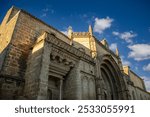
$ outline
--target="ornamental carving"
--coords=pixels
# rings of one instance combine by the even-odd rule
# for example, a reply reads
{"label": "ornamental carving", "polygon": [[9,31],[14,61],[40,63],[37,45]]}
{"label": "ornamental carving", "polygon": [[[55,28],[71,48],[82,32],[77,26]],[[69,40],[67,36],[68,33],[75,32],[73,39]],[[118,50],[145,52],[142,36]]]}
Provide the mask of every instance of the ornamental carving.
{"label": "ornamental carving", "polygon": [[78,49],[74,47],[59,39],[53,35],[49,34],[48,33],[46,40],[48,42],[52,43],[52,44],[57,46],[55,47],[59,47],[59,48],[64,50],[76,56],[77,57],[81,58],[87,61],[93,62],[94,64],[93,58],[92,60],[91,56],[88,55],[83,52],[78,50]]}
{"label": "ornamental carving", "polygon": [[53,48],[52,49],[52,53],[50,54],[50,58],[51,62],[54,61],[57,63],[60,63],[64,65],[69,65],[67,66],[73,67],[75,64],[75,59],[74,59],[68,55],[68,54],[61,51],[57,49]]}

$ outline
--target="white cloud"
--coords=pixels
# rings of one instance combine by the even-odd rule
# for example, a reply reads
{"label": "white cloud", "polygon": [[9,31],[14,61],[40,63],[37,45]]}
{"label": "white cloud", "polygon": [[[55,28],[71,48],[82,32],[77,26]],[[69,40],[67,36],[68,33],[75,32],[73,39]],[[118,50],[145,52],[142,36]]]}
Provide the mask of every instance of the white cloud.
{"label": "white cloud", "polygon": [[128,43],[132,43],[132,39],[138,35],[132,32],[134,31],[125,32],[121,33],[114,31],[113,30],[112,34],[119,37],[119,38],[124,40]]}
{"label": "white cloud", "polygon": [[150,93],[150,78],[145,76],[140,77],[143,78],[146,86],[147,91],[149,91]]}
{"label": "white cloud", "polygon": [[131,49],[131,50],[128,55],[129,58],[133,58],[135,60],[139,61],[143,60],[150,59],[150,45],[148,44],[136,44],[132,45],[129,45],[128,48]]}
{"label": "white cloud", "polygon": [[94,28],[94,32],[96,32],[100,34],[104,32],[103,31],[111,27],[113,21],[114,20],[108,17],[104,18],[100,18],[102,19],[96,18],[95,19]]}
{"label": "white cloud", "polygon": [[138,71],[138,67],[135,66],[135,70]]}
{"label": "white cloud", "polygon": [[119,34],[119,32],[117,32],[113,31],[112,34],[116,36],[120,35]]}
{"label": "white cloud", "polygon": [[125,66],[131,66],[131,65],[130,61],[125,60],[125,57],[123,56],[121,56],[122,64]]}
{"label": "white cloud", "polygon": [[63,34],[68,35],[68,32],[66,31],[61,31]]}
{"label": "white cloud", "polygon": [[46,17],[47,15],[48,14],[44,13],[40,16],[42,17]]}
{"label": "white cloud", "polygon": [[115,52],[115,51],[117,47],[117,43],[112,43],[109,47],[111,50]]}
{"label": "white cloud", "polygon": [[148,65],[143,67],[143,70],[146,71],[150,71],[150,62]]}
{"label": "white cloud", "polygon": [[41,12],[43,12],[41,16],[42,17],[46,17],[47,15],[48,10],[49,12],[49,8],[45,8],[41,10],[43,11]]}
{"label": "white cloud", "polygon": [[42,9],[42,11],[47,12],[49,11],[49,8],[44,8],[46,9]]}
{"label": "white cloud", "polygon": [[42,8],[43,15],[42,13],[41,17],[46,17],[48,13],[49,13],[53,14],[54,12],[54,10],[53,9],[45,8],[43,10]]}
{"label": "white cloud", "polygon": [[125,32],[121,34],[120,37],[120,38],[125,40],[126,42],[130,43],[132,38],[133,38],[137,35],[131,32]]}

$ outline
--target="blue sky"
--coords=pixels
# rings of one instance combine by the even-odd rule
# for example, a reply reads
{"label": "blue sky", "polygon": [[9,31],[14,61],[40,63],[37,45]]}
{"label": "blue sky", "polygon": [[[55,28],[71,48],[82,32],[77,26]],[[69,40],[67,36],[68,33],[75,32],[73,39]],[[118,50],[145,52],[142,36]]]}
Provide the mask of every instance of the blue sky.
{"label": "blue sky", "polygon": [[111,49],[114,50],[117,46],[119,49],[120,55],[125,65],[130,65],[131,69],[145,80],[148,89],[150,92],[150,0],[42,0],[42,2],[39,0],[0,0],[0,22],[1,22],[7,10],[13,5],[19,8],[22,8],[50,25],[63,32],[66,32],[68,26],[72,26],[74,31],[88,31],[88,25],[91,24],[93,28],[94,34],[99,40],[106,38],[109,44]]}

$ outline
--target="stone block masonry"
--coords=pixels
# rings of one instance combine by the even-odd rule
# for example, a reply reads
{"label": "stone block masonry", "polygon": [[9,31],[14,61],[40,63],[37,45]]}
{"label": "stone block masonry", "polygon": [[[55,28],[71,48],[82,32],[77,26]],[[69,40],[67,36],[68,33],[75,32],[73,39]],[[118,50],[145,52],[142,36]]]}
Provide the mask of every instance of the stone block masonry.
{"label": "stone block masonry", "polygon": [[70,27],[70,34],[66,36],[56,29],[40,20],[23,10],[13,7],[9,9],[0,26],[0,99],[150,99],[150,94],[146,91],[145,86],[143,80],[139,77],[133,73],[133,75],[126,74],[122,69],[123,69],[122,63],[118,53],[116,54],[110,51],[108,44],[104,44],[103,41],[99,41],[93,34],[91,25],[88,32],[73,32]]}

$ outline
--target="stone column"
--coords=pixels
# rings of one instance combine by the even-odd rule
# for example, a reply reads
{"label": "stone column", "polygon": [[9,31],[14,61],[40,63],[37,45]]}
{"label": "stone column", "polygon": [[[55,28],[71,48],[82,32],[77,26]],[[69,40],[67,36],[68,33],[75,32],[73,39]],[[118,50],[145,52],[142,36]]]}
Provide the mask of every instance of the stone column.
{"label": "stone column", "polygon": [[60,90],[59,99],[62,100],[63,98],[63,79],[60,79]]}

